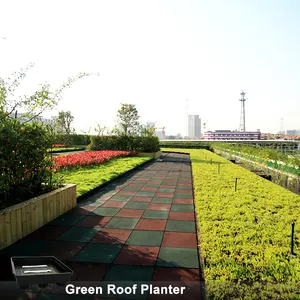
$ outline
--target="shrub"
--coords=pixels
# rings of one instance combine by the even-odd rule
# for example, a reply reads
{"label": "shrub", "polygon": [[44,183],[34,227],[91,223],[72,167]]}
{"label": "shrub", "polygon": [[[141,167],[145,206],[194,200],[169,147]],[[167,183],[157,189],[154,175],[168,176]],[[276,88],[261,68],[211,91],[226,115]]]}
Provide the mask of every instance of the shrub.
{"label": "shrub", "polygon": [[6,120],[0,124],[0,208],[7,207],[39,195],[56,188],[59,184],[54,177],[51,160],[47,156],[47,150],[53,142],[50,133],[47,129],[36,123],[31,124],[21,123],[15,119],[10,120]]}
{"label": "shrub", "polygon": [[90,138],[91,137],[90,135],[82,134],[57,134],[54,139],[54,143],[57,144],[63,144],[66,146],[71,147],[69,146],[84,145],[89,145],[91,141]]}
{"label": "shrub", "polygon": [[118,136],[91,136],[91,143],[89,146],[89,150],[117,150],[135,152],[156,152],[160,150],[158,138],[153,136],[147,137],[136,136],[130,135],[122,135]]}

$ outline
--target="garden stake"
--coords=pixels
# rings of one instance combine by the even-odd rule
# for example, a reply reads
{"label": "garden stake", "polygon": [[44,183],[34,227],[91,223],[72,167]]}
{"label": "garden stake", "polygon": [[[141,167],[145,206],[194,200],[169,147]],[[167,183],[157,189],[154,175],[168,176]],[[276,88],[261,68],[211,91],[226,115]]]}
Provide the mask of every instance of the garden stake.
{"label": "garden stake", "polygon": [[237,182],[238,178],[236,178],[235,181],[235,193],[237,189]]}
{"label": "garden stake", "polygon": [[295,224],[293,221],[292,225],[291,236],[291,255],[295,255],[294,250],[294,232]]}

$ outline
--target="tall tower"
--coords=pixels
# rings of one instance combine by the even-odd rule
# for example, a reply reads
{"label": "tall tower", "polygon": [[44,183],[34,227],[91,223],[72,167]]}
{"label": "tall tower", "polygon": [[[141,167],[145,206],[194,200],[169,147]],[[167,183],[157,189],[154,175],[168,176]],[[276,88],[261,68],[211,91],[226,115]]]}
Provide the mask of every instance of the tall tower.
{"label": "tall tower", "polygon": [[188,137],[188,111],[189,107],[188,98],[186,98],[185,114],[185,136]]}
{"label": "tall tower", "polygon": [[245,100],[246,102],[245,95],[246,94],[243,90],[241,93],[241,100],[240,98],[241,103],[241,107],[240,122],[240,131],[246,131],[245,124]]}

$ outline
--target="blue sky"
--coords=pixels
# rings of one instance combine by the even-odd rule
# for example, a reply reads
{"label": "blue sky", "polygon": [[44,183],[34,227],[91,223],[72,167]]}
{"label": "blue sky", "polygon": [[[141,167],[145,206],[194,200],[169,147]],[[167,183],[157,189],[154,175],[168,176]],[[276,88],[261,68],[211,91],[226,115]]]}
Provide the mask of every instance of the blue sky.
{"label": "blue sky", "polygon": [[80,72],[99,72],[100,76],[85,78],[64,93],[64,98],[55,111],[47,112],[45,116],[56,115],[58,110],[71,110],[75,118],[75,126],[78,132],[89,129],[98,123],[113,126],[120,103],[135,103],[143,121],[154,121],[159,126],[165,126],[167,134],[184,133],[186,102],[188,97],[188,113],[199,114],[202,121],[207,121],[207,129],[235,129],[239,127],[240,113],[240,91],[246,90],[246,130],[260,129],[264,132],[276,132],[280,129],[282,117],[284,129],[299,129],[300,100],[297,87],[300,80],[300,2],[287,0],[201,1],[163,1],[129,1],[93,1],[89,0],[81,1],[23,1],[3,0],[0,24],[0,36],[7,39],[0,39],[0,76],[5,77],[32,62],[36,65],[29,73],[19,92],[30,93],[40,83],[47,81],[55,87],[68,77]]}

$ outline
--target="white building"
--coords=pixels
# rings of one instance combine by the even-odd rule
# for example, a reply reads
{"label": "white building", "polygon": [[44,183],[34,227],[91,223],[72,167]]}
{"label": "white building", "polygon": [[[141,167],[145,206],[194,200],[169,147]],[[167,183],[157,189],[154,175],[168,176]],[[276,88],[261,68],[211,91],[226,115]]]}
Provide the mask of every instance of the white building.
{"label": "white building", "polygon": [[196,138],[200,138],[201,136],[201,120],[199,117],[199,115],[188,115],[188,121],[187,119],[188,124],[188,128],[187,133],[188,137],[193,139]]}

